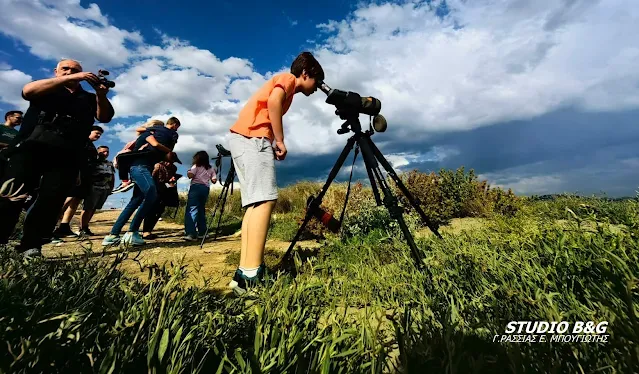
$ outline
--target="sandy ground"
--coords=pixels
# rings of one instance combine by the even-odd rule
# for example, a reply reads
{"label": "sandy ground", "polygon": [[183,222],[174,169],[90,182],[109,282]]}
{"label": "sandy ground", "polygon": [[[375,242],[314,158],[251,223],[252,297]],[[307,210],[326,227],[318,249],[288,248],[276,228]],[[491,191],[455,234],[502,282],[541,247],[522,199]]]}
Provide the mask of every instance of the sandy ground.
{"label": "sandy ground", "polygon": [[[190,273],[190,278],[194,283],[202,285],[203,279],[208,278],[209,282],[208,287],[223,291],[230,281],[237,266],[241,245],[241,239],[238,232],[225,236],[220,236],[214,241],[212,237],[207,239],[200,249],[201,240],[192,242],[183,240],[183,225],[168,222],[164,220],[157,223],[154,233],[159,236],[153,240],[147,240],[146,245],[128,248],[112,246],[104,248],[101,243],[103,239],[109,232],[120,212],[119,210],[98,211],[91,222],[90,229],[96,235],[86,238],[63,238],[63,243],[43,245],[43,255],[49,258],[69,259],[74,256],[81,256],[86,255],[108,259],[113,259],[119,254],[127,252],[127,257],[119,267],[124,271],[143,280],[148,278],[148,270],[141,271],[141,266],[156,264],[160,266],[164,264],[179,263],[187,265]],[[266,253],[275,251],[283,254],[291,243],[274,240],[268,240],[266,246]],[[71,223],[72,231],[77,232],[79,228],[79,217],[77,213]],[[312,247],[320,245],[313,241],[301,241],[297,244],[306,247]],[[230,255],[234,257],[227,259]]]}

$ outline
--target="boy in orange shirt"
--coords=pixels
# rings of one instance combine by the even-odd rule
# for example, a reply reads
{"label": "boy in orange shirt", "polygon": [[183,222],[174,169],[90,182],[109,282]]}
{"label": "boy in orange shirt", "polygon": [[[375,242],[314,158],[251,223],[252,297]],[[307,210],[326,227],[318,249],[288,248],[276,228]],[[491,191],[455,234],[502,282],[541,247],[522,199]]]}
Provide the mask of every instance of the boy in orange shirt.
{"label": "boy in orange shirt", "polygon": [[240,184],[242,205],[246,210],[242,223],[241,238],[241,254],[239,266],[229,286],[238,294],[246,292],[248,286],[261,280],[264,274],[263,254],[272,211],[278,196],[275,173],[275,160],[284,160],[287,153],[282,122],[282,117],[289,109],[295,94],[300,92],[309,97],[318,89],[318,82],[324,80],[324,70],[311,53],[302,51],[293,62],[289,73],[281,73],[272,77],[251,97],[240,112],[238,120],[230,129],[231,133],[229,147]]}

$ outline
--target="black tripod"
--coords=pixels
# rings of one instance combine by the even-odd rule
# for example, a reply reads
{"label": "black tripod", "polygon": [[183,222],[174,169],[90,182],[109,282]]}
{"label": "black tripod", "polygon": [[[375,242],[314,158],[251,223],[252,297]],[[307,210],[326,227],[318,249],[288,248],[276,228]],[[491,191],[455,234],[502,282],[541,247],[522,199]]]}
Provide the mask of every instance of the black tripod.
{"label": "black tripod", "polygon": [[[348,139],[347,143],[329,174],[328,178],[322,189],[316,197],[309,198],[309,202],[304,220],[282,260],[279,266],[286,266],[283,264],[291,264],[291,256],[293,248],[311,217],[316,216],[321,204],[322,200],[330,185],[338,173],[355,143],[361,151],[377,205],[382,205],[382,201],[389,212],[390,216],[398,222],[411,250],[412,256],[419,270],[423,270],[423,265],[419,251],[409,230],[404,220],[403,210],[398,204],[397,198],[393,194],[388,184],[382,175],[379,164],[385,169],[411,204],[417,211],[424,222],[437,237],[441,239],[438,229],[431,222],[388,162],[370,138],[374,132],[372,126],[370,130],[362,133],[361,126],[357,113],[347,115],[346,121],[338,131],[340,135],[352,130],[355,134]],[[378,183],[384,194],[383,200],[380,199]],[[345,207],[348,199],[347,193]]]}
{"label": "black tripod", "polygon": [[[211,224],[208,226],[201,244],[201,248],[202,248],[213,223],[214,223],[215,217],[218,207],[220,208],[220,212],[213,240],[216,240],[218,234],[229,189],[230,188],[232,195],[233,191],[233,184],[236,174],[234,164],[231,159],[230,165],[230,169],[224,182],[223,187],[218,198],[211,216]],[[218,173],[221,174],[223,157],[231,157],[231,153],[220,144],[216,145],[218,151],[218,155],[215,163],[218,168]],[[220,184],[222,184],[221,179],[220,180]]]}

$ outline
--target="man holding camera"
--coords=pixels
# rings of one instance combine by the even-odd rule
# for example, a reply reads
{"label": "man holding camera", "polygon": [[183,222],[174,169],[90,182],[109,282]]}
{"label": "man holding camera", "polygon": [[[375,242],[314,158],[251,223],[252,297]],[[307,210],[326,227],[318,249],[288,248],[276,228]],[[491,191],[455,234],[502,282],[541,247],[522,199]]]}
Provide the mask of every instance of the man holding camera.
{"label": "man holding camera", "polygon": [[[9,148],[7,172],[2,176],[0,184],[13,178],[12,191],[21,188],[20,192],[32,194],[38,189],[37,198],[25,217],[21,243],[16,249],[26,256],[41,256],[42,238],[47,236],[53,231],[61,208],[67,196],[79,179],[79,171],[86,161],[84,156],[86,140],[96,119],[102,123],[109,123],[114,115],[114,110],[107,97],[108,87],[98,76],[89,72],[83,72],[80,64],[73,60],[61,60],[54,70],[55,77],[31,82],[24,86],[21,96],[31,103],[24,116],[22,125],[13,146]],[[0,244],[7,243],[19,218],[24,201],[12,201],[8,199],[0,199],[0,212],[4,221],[0,228]],[[94,88],[96,94],[85,91],[79,83],[84,80]]]}

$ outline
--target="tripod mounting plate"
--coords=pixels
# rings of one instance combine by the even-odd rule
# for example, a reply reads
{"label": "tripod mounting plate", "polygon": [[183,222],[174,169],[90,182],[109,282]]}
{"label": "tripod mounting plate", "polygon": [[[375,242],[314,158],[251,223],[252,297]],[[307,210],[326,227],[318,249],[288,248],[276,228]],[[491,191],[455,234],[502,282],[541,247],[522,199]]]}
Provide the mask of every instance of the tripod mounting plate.
{"label": "tripod mounting plate", "polygon": [[224,148],[221,144],[217,144],[216,147],[218,149],[219,155],[221,155],[223,157],[229,157],[231,156],[231,152]]}

